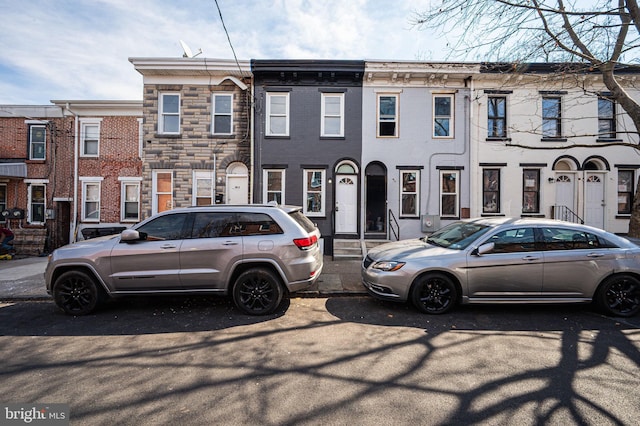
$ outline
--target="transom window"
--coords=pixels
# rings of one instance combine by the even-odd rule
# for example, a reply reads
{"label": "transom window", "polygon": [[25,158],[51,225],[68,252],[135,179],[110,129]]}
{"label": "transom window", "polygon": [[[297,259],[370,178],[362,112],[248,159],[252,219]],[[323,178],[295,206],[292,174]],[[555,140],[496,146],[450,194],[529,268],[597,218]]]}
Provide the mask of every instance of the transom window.
{"label": "transom window", "polygon": [[377,137],[398,137],[398,95],[378,95],[378,116]]}
{"label": "transom window", "polygon": [[321,136],[326,137],[340,137],[344,136],[344,93],[322,93],[322,98],[321,113],[322,117],[321,128]]}
{"label": "transom window", "polygon": [[504,138],[507,136],[506,129],[506,97],[502,96],[488,96],[488,138]]}
{"label": "transom window", "polygon": [[159,104],[159,112],[158,129],[159,133],[176,134],[180,133],[180,95],[173,93],[164,93],[160,95]]}
{"label": "transom window", "polygon": [[266,98],[267,102],[266,107],[266,136],[289,136],[289,93],[267,93]]}
{"label": "transom window", "polygon": [[218,134],[229,135],[233,133],[233,94],[213,94],[212,98],[213,104],[213,117],[212,134]]}
{"label": "transom window", "polygon": [[453,137],[453,105],[454,95],[433,95],[433,138],[449,138]]}

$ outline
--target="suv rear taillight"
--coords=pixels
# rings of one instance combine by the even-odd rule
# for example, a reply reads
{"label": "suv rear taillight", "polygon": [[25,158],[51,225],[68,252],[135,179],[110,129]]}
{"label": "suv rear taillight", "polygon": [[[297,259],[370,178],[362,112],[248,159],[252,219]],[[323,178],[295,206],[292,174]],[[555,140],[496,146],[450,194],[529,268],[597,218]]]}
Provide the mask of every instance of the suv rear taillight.
{"label": "suv rear taillight", "polygon": [[312,235],[312,236],[304,238],[294,239],[293,241],[296,246],[302,250],[307,250],[314,246],[317,243],[318,239],[316,235]]}

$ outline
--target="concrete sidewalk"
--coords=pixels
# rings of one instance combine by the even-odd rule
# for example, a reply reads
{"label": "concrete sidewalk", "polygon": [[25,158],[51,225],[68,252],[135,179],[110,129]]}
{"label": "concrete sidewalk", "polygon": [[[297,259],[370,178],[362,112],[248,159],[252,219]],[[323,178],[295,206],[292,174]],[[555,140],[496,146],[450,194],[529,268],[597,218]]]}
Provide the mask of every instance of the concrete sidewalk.
{"label": "concrete sidewalk", "polygon": [[[51,298],[45,291],[44,274],[47,262],[47,257],[27,257],[0,261],[0,301],[33,300],[46,300]],[[329,256],[324,256],[324,269],[317,282],[308,290],[296,293],[297,296],[317,297],[326,296],[366,294],[366,290],[361,283],[360,272],[360,260],[334,260]]]}

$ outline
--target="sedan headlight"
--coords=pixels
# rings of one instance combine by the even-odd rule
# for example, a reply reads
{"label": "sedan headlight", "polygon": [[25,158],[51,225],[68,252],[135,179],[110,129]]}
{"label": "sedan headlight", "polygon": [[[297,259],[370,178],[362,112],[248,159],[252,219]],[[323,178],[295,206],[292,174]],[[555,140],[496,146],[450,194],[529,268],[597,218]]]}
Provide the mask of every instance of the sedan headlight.
{"label": "sedan headlight", "polygon": [[384,271],[396,271],[403,267],[405,264],[405,262],[391,261],[378,261],[372,265],[372,268]]}

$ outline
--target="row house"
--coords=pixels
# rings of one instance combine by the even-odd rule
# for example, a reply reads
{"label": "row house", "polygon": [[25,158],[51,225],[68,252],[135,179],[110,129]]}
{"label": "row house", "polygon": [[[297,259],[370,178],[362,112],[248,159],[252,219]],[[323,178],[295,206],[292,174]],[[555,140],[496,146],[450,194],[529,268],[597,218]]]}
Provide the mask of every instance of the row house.
{"label": "row house", "polygon": [[[53,105],[39,106],[0,106],[0,207],[3,223],[16,233],[15,247],[23,254],[41,254],[72,241],[121,229],[139,220],[139,191],[141,167],[140,154],[141,102],[133,101],[52,101]],[[129,182],[135,184],[135,188],[128,187]]]}
{"label": "row house", "polygon": [[251,65],[254,81],[254,159],[255,171],[253,179],[254,192],[253,201],[301,205],[305,214],[318,225],[326,252],[331,253],[333,238],[358,239],[365,225],[359,213],[362,207],[361,194],[362,166],[361,160],[362,144],[362,79],[365,61],[299,60],[252,60]]}
{"label": "row house", "polygon": [[204,58],[129,58],[130,62],[143,77],[142,193],[147,195],[141,199],[141,212],[142,218],[173,208],[219,203],[234,204],[247,204],[251,198],[249,181],[252,168],[250,151],[252,142],[250,131],[251,109],[251,75],[248,61],[239,61],[216,60]]}
{"label": "row house", "polygon": [[[599,72],[572,64],[531,63],[514,66],[510,64],[481,64],[480,73],[473,76],[471,99],[471,159],[473,170],[471,177],[471,216],[549,217],[583,223],[617,233],[627,233],[640,162],[639,150],[623,144],[639,145],[638,134],[628,115],[612,100]],[[640,94],[636,86],[638,70],[626,68],[617,72],[617,78],[631,96],[640,101]]]}

